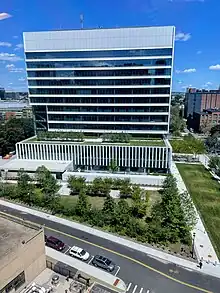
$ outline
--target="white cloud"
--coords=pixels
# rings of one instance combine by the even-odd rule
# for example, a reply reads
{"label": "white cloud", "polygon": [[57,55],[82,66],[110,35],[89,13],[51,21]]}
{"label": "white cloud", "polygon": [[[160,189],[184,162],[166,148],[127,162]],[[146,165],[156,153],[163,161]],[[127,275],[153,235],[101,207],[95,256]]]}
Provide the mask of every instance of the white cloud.
{"label": "white cloud", "polygon": [[9,71],[15,73],[19,73],[24,71],[24,68],[13,68]]}
{"label": "white cloud", "polygon": [[212,82],[207,82],[201,87],[208,87],[212,85]]}
{"label": "white cloud", "polygon": [[212,70],[220,70],[220,64],[215,64],[217,65],[213,65],[209,66],[209,69]]}
{"label": "white cloud", "polygon": [[186,33],[180,32],[176,34],[175,39],[177,41],[186,41],[190,39],[191,38],[191,34],[190,33]]}
{"label": "white cloud", "polygon": [[196,69],[194,68],[188,68],[190,69],[178,70],[174,71],[178,74],[181,73],[192,73],[196,72]]}
{"label": "white cloud", "polygon": [[13,45],[11,43],[7,42],[0,42],[0,46],[7,47],[11,47]]}
{"label": "white cloud", "polygon": [[4,13],[0,13],[0,20],[2,20],[12,17],[10,14],[3,12]]}
{"label": "white cloud", "polygon": [[0,60],[3,61],[13,61],[11,62],[15,61],[19,61],[23,59],[22,58],[14,54],[6,53],[0,53]]}
{"label": "white cloud", "polygon": [[198,50],[196,54],[198,54],[198,55],[202,53],[202,51]]}
{"label": "white cloud", "polygon": [[191,73],[196,72],[196,69],[194,68],[191,68],[183,70],[183,73]]}
{"label": "white cloud", "polygon": [[13,64],[7,64],[6,67],[9,71],[14,68],[15,68],[15,65]]}
{"label": "white cloud", "polygon": [[19,44],[17,44],[14,50],[14,51],[21,50],[19,49],[23,48],[23,44],[21,43]]}
{"label": "white cloud", "polygon": [[22,77],[18,79],[18,80],[22,82],[27,80],[25,79],[27,78]]}

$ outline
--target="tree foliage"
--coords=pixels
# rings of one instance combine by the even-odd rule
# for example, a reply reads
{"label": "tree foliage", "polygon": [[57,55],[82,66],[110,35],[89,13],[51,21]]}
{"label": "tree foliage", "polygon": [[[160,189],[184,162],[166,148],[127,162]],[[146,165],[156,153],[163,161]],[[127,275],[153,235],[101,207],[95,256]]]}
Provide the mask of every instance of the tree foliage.
{"label": "tree foliage", "polygon": [[209,164],[209,168],[213,169],[217,176],[220,176],[220,157],[218,156],[214,156],[210,158]]}
{"label": "tree foliage", "polygon": [[180,110],[179,105],[174,105],[176,106],[172,106],[171,111],[171,130],[174,135],[179,136],[182,131],[183,133],[185,126],[186,128],[186,124],[182,117],[180,115]]}
{"label": "tree foliage", "polygon": [[18,142],[30,137],[34,135],[34,129],[33,120],[31,119],[22,119],[24,118],[19,119],[15,118],[11,118],[6,122],[2,122],[0,125],[0,154],[3,156],[9,153],[10,152],[15,150],[15,144]]}
{"label": "tree foliage", "polygon": [[186,135],[183,139],[175,140],[170,140],[173,150],[174,153],[178,153],[195,154],[202,154],[206,152],[206,150],[204,142],[202,140],[194,138],[191,134],[187,136]]}
{"label": "tree foliage", "polygon": [[86,188],[86,179],[83,177],[70,176],[68,179],[68,189],[69,187],[72,195],[79,194],[81,190]]}

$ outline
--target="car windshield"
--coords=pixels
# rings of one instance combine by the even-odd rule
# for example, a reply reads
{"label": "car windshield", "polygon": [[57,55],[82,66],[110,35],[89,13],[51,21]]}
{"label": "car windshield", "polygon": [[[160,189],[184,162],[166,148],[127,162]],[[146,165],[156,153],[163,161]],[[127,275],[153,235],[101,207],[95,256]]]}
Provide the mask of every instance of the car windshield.
{"label": "car windshield", "polygon": [[110,265],[111,263],[111,261],[107,259],[106,259],[105,263],[107,264],[105,265]]}
{"label": "car windshield", "polygon": [[82,250],[81,253],[82,256],[86,254],[86,251],[84,250]]}

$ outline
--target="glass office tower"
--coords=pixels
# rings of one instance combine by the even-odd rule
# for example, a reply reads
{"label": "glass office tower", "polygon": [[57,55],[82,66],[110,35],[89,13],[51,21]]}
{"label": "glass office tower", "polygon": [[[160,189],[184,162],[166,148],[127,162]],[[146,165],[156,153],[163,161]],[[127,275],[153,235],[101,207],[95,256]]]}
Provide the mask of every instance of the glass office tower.
{"label": "glass office tower", "polygon": [[122,132],[142,134],[167,134],[169,130],[170,104],[171,96],[173,56],[175,32],[174,26],[168,27],[144,27],[101,29],[91,29],[24,33],[24,43],[30,100],[35,116],[37,130],[60,131],[70,131],[90,133]]}

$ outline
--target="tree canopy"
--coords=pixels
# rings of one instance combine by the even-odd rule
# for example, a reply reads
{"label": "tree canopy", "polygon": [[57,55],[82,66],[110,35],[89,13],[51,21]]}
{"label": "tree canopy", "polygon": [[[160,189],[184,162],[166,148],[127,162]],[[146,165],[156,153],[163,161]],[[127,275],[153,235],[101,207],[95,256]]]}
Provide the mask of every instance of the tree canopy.
{"label": "tree canopy", "polygon": [[15,145],[16,143],[34,135],[34,129],[33,120],[31,119],[25,119],[21,118],[19,119],[15,118],[12,118],[7,121],[0,124],[0,154],[3,156],[9,153],[10,152],[15,150]]}

